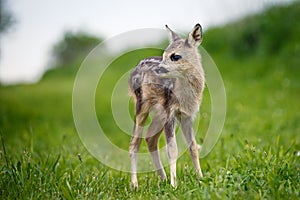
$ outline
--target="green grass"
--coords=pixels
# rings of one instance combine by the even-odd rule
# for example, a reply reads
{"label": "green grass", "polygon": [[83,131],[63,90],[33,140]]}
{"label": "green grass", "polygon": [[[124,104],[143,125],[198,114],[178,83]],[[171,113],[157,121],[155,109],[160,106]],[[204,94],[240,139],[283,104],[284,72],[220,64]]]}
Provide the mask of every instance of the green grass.
{"label": "green grass", "polygon": [[[74,125],[72,114],[72,90],[76,69],[55,69],[48,73],[39,83],[31,85],[0,86],[0,132],[1,136],[0,165],[0,199],[168,199],[300,199],[300,136],[300,116],[299,112],[300,84],[299,58],[287,53],[294,49],[294,53],[298,52],[299,39],[292,47],[290,42],[282,51],[260,54],[261,50],[245,55],[235,54],[235,46],[215,51],[209,42],[226,35],[226,28],[211,30],[204,34],[204,46],[209,52],[219,68],[225,84],[227,97],[227,112],[226,121],[219,141],[211,153],[201,160],[204,178],[197,181],[188,152],[179,158],[177,164],[178,186],[175,190],[167,183],[159,181],[156,173],[139,174],[139,190],[130,191],[130,174],[110,169],[91,156],[84,147],[79,138]],[[99,121],[110,139],[125,149],[128,148],[130,137],[120,131],[112,119],[110,104],[110,95],[112,87],[121,75],[132,67],[142,58],[160,53],[154,50],[135,51],[124,55],[114,62],[101,81],[106,87],[99,86],[96,95],[96,108]],[[209,92],[205,90],[196,140],[201,141],[209,124],[210,112]],[[145,142],[142,142],[142,151],[146,150]]]}

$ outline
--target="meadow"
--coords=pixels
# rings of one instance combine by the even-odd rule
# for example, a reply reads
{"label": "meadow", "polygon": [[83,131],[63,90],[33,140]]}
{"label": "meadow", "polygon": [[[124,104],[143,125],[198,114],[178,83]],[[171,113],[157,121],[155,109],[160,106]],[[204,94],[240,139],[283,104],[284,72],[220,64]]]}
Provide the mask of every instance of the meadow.
{"label": "meadow", "polygon": [[[300,199],[300,116],[299,111],[300,89],[300,27],[296,25],[300,12],[300,3],[295,3],[288,6],[272,8],[265,12],[221,27],[212,28],[204,32],[203,46],[214,60],[221,74],[226,88],[227,104],[226,119],[221,137],[212,152],[207,156],[200,160],[204,176],[201,180],[196,180],[193,165],[187,152],[177,160],[178,187],[173,189],[168,182],[160,182],[155,172],[139,174],[139,189],[135,192],[130,190],[130,174],[109,168],[90,155],[81,142],[74,124],[72,112],[72,92],[76,73],[82,61],[81,59],[72,61],[73,67],[60,67],[49,70],[39,83],[9,86],[0,86],[0,133],[1,137],[0,160],[0,199],[7,199],[211,199]],[[127,149],[131,137],[123,133],[114,122],[110,104],[110,95],[117,80],[126,72],[135,66],[144,57],[161,54],[161,50],[145,49],[126,53],[113,62],[102,82],[106,89],[98,88],[95,99],[98,119],[108,137],[122,148]],[[210,100],[209,91],[205,90],[196,140],[201,144],[210,120]],[[147,152],[145,142],[142,142],[142,151]]]}

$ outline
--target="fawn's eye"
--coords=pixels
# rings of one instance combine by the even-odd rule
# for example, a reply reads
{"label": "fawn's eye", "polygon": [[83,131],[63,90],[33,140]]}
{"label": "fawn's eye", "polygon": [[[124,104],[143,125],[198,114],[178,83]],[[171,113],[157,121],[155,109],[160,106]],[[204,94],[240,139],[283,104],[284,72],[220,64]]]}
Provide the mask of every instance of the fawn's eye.
{"label": "fawn's eye", "polygon": [[182,57],[180,55],[176,55],[174,52],[173,55],[172,53],[170,57],[171,61],[177,61],[181,59]]}

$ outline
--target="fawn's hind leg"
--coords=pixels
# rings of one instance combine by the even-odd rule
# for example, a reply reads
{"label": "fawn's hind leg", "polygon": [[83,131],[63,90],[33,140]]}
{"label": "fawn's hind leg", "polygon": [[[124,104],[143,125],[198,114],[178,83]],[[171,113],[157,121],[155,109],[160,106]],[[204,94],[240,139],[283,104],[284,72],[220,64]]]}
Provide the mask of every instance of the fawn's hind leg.
{"label": "fawn's hind leg", "polygon": [[169,119],[168,119],[166,123],[164,128],[166,136],[167,148],[167,153],[169,161],[170,167],[170,174],[171,184],[174,188],[175,187],[177,186],[176,177],[176,163],[178,155],[178,151],[177,146],[175,135],[175,119],[173,118]]}
{"label": "fawn's hind leg", "polygon": [[141,113],[135,116],[135,123],[133,132],[132,137],[130,143],[129,151],[131,160],[131,170],[132,174],[131,185],[133,188],[137,188],[138,187],[137,174],[137,155],[142,139],[142,134],[144,125],[147,118],[148,114]]}
{"label": "fawn's hind leg", "polygon": [[159,177],[160,175],[161,180],[165,180],[166,178],[166,174],[164,170],[163,166],[160,159],[159,151],[157,146],[159,138],[161,134],[165,121],[163,115],[155,115],[154,114],[153,119],[147,131],[145,139],[147,143],[149,151],[151,155],[155,166],[157,170]]}
{"label": "fawn's hind leg", "polygon": [[179,119],[181,126],[181,128],[187,142],[189,149],[190,154],[194,165],[199,177],[203,177],[200,165],[198,151],[198,146],[195,139],[193,128],[193,121],[192,117],[187,116],[183,116]]}

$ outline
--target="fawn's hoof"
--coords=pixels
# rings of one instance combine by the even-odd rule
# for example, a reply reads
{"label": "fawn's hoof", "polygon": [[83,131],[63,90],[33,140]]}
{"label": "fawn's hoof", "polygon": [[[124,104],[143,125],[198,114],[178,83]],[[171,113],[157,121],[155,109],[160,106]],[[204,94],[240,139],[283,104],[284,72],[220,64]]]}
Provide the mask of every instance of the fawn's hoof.
{"label": "fawn's hoof", "polygon": [[174,180],[171,179],[171,186],[174,188],[178,187],[177,186],[177,182],[176,179],[172,179]]}
{"label": "fawn's hoof", "polygon": [[134,181],[135,182],[131,182],[130,187],[132,191],[139,189],[138,188],[138,182]]}
{"label": "fawn's hoof", "polygon": [[198,178],[197,176],[198,180],[199,180],[204,177],[203,176],[201,169],[198,173]]}

